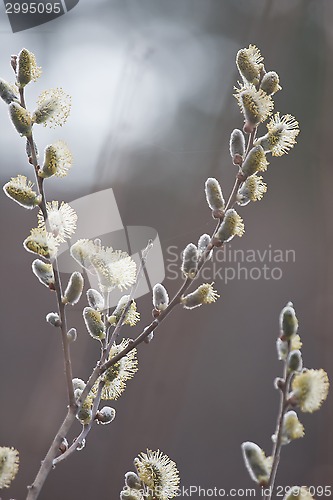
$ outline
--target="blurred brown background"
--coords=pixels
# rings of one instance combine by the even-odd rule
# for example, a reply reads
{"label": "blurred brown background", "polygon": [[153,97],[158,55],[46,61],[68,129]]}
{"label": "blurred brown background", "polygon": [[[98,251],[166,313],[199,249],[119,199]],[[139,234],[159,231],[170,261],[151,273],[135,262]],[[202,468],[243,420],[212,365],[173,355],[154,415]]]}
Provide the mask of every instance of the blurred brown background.
{"label": "blurred brown background", "polygon": [[[162,450],[178,463],[183,486],[198,485],[207,488],[254,488],[243,464],[239,445],[246,440],[254,441],[270,453],[279,399],[272,382],[282,369],[275,352],[279,312],[288,300],[293,300],[300,323],[305,366],[325,369],[333,380],[332,348],[333,269],[331,127],[332,101],[333,5],[330,0],[103,0],[81,3],[67,15],[44,26],[13,35],[4,16],[1,22],[1,76],[10,80],[9,56],[25,46],[35,53],[44,71],[42,79],[27,92],[30,106],[43,88],[62,86],[73,95],[72,117],[62,130],[38,129],[36,137],[41,150],[52,140],[64,138],[74,151],[75,165],[67,178],[47,182],[47,198],[68,201],[112,186],[124,225],[153,226],[158,232],[168,265],[168,248],[174,244],[180,252],[186,244],[215,227],[204,198],[203,185],[208,176],[218,177],[227,196],[235,173],[228,152],[229,133],[243,122],[232,94],[238,76],[234,61],[237,50],[254,42],[262,51],[267,69],[279,72],[283,91],[275,95],[276,110],[296,116],[302,129],[297,146],[286,156],[272,161],[265,175],[269,190],[262,201],[240,210],[247,228],[244,237],[232,242],[233,249],[294,249],[296,262],[280,263],[282,279],[234,280],[226,284],[215,278],[221,298],[217,303],[191,312],[178,308],[162,326],[154,342],[139,349],[140,370],[116,404],[117,418],[111,426],[92,429],[86,448],[50,474],[41,499],[117,499],[134,456],[147,448]],[[66,400],[60,339],[44,319],[47,313],[55,310],[55,297],[37,282],[30,269],[33,256],[23,250],[21,243],[35,223],[36,212],[26,212],[3,195],[0,199],[2,256],[1,263],[2,289],[0,388],[1,406],[0,444],[20,449],[21,468],[10,492],[3,493],[1,498],[24,498],[26,485],[31,482],[65,411]],[[332,399],[330,395],[320,412],[299,415],[306,429],[305,437],[283,449],[277,484],[332,485]],[[0,107],[1,183],[19,173],[30,175],[24,159],[24,143],[9,123],[5,104]],[[99,345],[87,336],[81,317],[84,299],[70,311],[70,326],[79,325],[79,337],[72,350],[75,376],[86,378],[95,363]],[[138,300],[142,327],[150,321],[151,300],[148,295]],[[177,290],[181,280],[164,281],[171,294]],[[134,336],[140,330],[127,327],[125,334]],[[71,438],[79,432],[78,424]]]}

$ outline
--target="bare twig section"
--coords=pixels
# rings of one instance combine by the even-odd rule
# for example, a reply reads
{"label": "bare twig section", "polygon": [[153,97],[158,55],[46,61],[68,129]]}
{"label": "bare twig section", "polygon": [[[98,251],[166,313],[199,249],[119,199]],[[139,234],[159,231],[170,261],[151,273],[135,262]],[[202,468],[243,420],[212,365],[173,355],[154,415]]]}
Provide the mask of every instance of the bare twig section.
{"label": "bare twig section", "polygon": [[290,351],[290,340],[288,343],[288,352],[286,358],[284,362],[284,369],[282,381],[282,389],[280,395],[280,404],[277,421],[276,431],[275,435],[276,437],[273,448],[272,455],[273,460],[272,465],[269,481],[267,488],[268,494],[264,498],[264,500],[271,500],[274,488],[275,481],[280,459],[280,455],[282,446],[282,442],[283,422],[285,414],[288,409],[288,397],[290,386],[291,381],[293,374],[292,372],[288,371],[288,355]]}
{"label": "bare twig section", "polygon": [[28,492],[26,500],[35,500],[37,499],[44,484],[50,471],[52,470],[54,457],[59,453],[59,448],[63,439],[66,437],[75,420],[76,416],[76,412],[73,408],[69,408],[68,412],[55,437],[43,461],[35,479],[32,485],[28,487]]}

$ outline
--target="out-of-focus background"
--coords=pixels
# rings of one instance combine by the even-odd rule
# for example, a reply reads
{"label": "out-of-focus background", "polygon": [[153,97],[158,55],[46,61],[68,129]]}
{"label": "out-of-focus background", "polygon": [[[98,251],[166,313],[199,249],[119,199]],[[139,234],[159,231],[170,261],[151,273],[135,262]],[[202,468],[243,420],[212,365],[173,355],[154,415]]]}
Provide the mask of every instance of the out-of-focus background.
{"label": "out-of-focus background", "polygon": [[[41,89],[61,86],[73,96],[72,116],[62,129],[36,128],[35,137],[40,149],[58,138],[67,140],[76,162],[67,178],[47,180],[47,199],[71,200],[112,187],[124,226],[150,226],[158,231],[166,263],[166,286],[172,296],[181,283],[174,261],[186,244],[215,227],[202,190],[207,177],[219,178],[226,197],[236,175],[227,150],[231,129],[242,126],[242,118],[232,93],[239,76],[234,61],[238,49],[254,43],[261,49],[267,70],[278,71],[283,89],[275,96],[276,110],[296,116],[301,128],[298,144],[287,156],[272,159],[265,177],[269,189],[263,200],[239,210],[245,220],[246,234],[232,242],[231,249],[255,250],[256,262],[239,264],[248,269],[225,284],[225,267],[237,268],[238,263],[212,262],[211,278],[222,298],[215,304],[188,311],[178,308],[160,328],[152,344],[139,347],[139,371],[115,406],[118,416],[112,425],[93,428],[85,449],[52,472],[40,498],[116,500],[123,485],[123,474],[131,469],[134,456],[148,448],[162,450],[177,462],[184,487],[197,484],[204,488],[249,488],[254,487],[243,464],[239,445],[246,440],[255,441],[270,454],[279,396],[272,383],[282,368],[275,351],[279,311],[291,299],[299,317],[305,367],[324,368],[333,379],[332,361],[333,337],[331,316],[333,303],[332,224],[332,105],[333,3],[329,0],[100,0],[81,1],[71,12],[45,25],[13,35],[1,5],[0,38],[1,42],[0,75],[11,80],[10,56],[25,47],[34,52],[44,72],[41,79],[27,88],[27,103],[32,108]],[[24,498],[26,487],[32,479],[67,409],[60,338],[45,321],[45,314],[55,310],[55,297],[30,273],[33,256],[24,250],[21,243],[35,224],[36,212],[25,211],[2,194],[0,198],[1,232],[1,342],[0,385],[1,413],[0,444],[20,449],[20,471],[10,491],[3,494],[2,498]],[[276,484],[332,485],[332,399],[330,395],[319,413],[299,415],[305,427],[305,437],[284,448]],[[25,158],[25,145],[8,120],[6,105],[0,102],[1,184],[19,173],[33,177]],[[85,299],[69,310],[70,326],[79,325],[79,337],[72,349],[75,377],[87,378],[100,348],[88,335],[80,317]],[[151,299],[149,294],[138,300],[142,328],[151,320]],[[134,329],[126,328],[125,335],[135,336],[140,330],[139,325]],[[281,255],[282,263],[269,257]],[[71,439],[80,431],[77,424]]]}

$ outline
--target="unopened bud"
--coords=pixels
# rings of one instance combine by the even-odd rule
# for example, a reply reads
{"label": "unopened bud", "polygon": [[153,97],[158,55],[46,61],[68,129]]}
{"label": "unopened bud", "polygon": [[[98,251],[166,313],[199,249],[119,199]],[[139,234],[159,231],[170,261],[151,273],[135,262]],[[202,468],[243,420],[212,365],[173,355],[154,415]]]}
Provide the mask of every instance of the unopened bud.
{"label": "unopened bud", "polygon": [[62,300],[63,304],[68,304],[75,305],[79,300],[81,296],[84,284],[83,278],[80,272],[74,272],[71,276],[65,291],[64,296]]}
{"label": "unopened bud", "polygon": [[74,392],[77,389],[81,390],[81,392],[83,391],[86,385],[84,381],[82,379],[78,378],[74,378],[72,381]]}
{"label": "unopened bud", "polygon": [[32,266],[32,270],[35,275],[42,284],[48,287],[53,290],[54,288],[54,276],[52,264],[48,263],[46,263],[39,259],[37,259],[33,261]]}
{"label": "unopened bud", "polygon": [[270,472],[270,468],[266,457],[262,449],[256,444],[252,442],[244,442],[242,445],[242,449],[244,461],[247,469],[252,479],[257,483],[262,486],[267,485],[269,480]]}
{"label": "unopened bud", "polygon": [[303,366],[301,351],[297,350],[294,350],[289,353],[288,360],[288,369],[290,372],[301,371]]}
{"label": "unopened bud", "polygon": [[266,92],[267,94],[272,95],[278,91],[279,90],[281,90],[281,86],[279,84],[279,77],[277,73],[273,71],[270,71],[265,74],[261,82],[260,88]]}
{"label": "unopened bud", "polygon": [[67,338],[70,343],[75,342],[77,338],[77,330],[75,328],[71,328],[67,333]]}
{"label": "unopened bud", "polygon": [[125,483],[129,488],[138,489],[138,490],[142,487],[141,482],[139,476],[135,473],[130,471],[125,474]]}
{"label": "unopened bud", "polygon": [[83,316],[85,323],[87,329],[89,333],[94,339],[102,340],[106,337],[105,330],[105,326],[103,322],[101,316],[101,312],[97,311],[90,307],[85,307],[83,311]]}
{"label": "unopened bud", "polygon": [[244,135],[242,131],[238,129],[234,129],[231,134],[230,139],[229,148],[230,146],[230,154],[234,164],[237,165],[241,165],[242,162],[244,158],[246,146],[245,145],[245,139]]}
{"label": "unopened bud", "polygon": [[12,122],[16,129],[18,133],[22,136],[30,136],[32,127],[32,122],[31,117],[28,111],[16,102],[12,102],[9,106],[9,111]]}
{"label": "unopened bud", "polygon": [[107,406],[106,406],[97,412],[95,418],[98,424],[99,423],[105,425],[110,423],[114,420],[116,413],[115,409]]}
{"label": "unopened bud", "polygon": [[280,336],[282,340],[289,340],[297,334],[298,326],[298,322],[292,302],[289,302],[286,307],[283,308],[280,315],[280,326],[281,334]]}
{"label": "unopened bud", "polygon": [[55,327],[59,327],[61,325],[61,321],[59,315],[56,313],[50,312],[52,313],[48,313],[46,317],[46,321],[51,324],[51,325]]}
{"label": "unopened bud", "polygon": [[103,310],[104,306],[104,299],[100,292],[94,289],[89,289],[87,292],[87,298],[89,306],[97,310]]}
{"label": "unopened bud", "polygon": [[211,238],[209,234],[205,234],[201,235],[198,241],[198,250],[201,256],[206,250],[209,244],[210,244]]}
{"label": "unopened bud", "polygon": [[208,204],[212,211],[213,218],[219,218],[223,217],[224,212],[225,202],[219,182],[214,178],[207,178],[205,185],[205,189],[206,199]]}
{"label": "unopened bud", "polygon": [[156,284],[153,288],[153,307],[159,311],[162,311],[166,309],[169,303],[169,297],[167,291],[164,286],[160,284]]}
{"label": "unopened bud", "polygon": [[186,246],[186,247],[183,252],[182,261],[182,265],[181,269],[184,275],[192,279],[194,278],[197,272],[198,256],[198,251],[196,246],[192,243],[191,243]]}
{"label": "unopened bud", "polygon": [[0,96],[3,100],[5,103],[9,104],[14,101],[18,101],[18,96],[15,87],[11,85],[7,82],[4,80],[0,78]]}

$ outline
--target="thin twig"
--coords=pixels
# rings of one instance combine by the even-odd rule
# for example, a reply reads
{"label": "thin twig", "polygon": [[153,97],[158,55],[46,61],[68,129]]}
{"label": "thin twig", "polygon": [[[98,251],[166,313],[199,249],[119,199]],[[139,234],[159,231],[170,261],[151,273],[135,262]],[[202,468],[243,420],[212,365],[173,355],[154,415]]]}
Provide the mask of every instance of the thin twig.
{"label": "thin twig", "polygon": [[[56,295],[60,320],[61,322],[60,326],[65,366],[65,371],[68,395],[69,405],[76,408],[72,380],[73,378],[71,362],[69,343],[67,336],[67,322],[66,318],[65,307],[62,301],[62,296],[61,281],[57,261],[55,258],[51,263],[53,268]],[[32,133],[27,138],[30,146],[32,163],[34,167],[40,195],[41,195],[42,199],[39,205],[45,221],[45,225],[47,226],[47,211],[44,188],[43,179],[38,174],[38,162],[36,154],[34,141]]]}
{"label": "thin twig", "polygon": [[284,416],[288,408],[288,397],[291,379],[292,379],[293,373],[288,371],[288,365],[287,361],[288,355],[290,351],[290,340],[288,343],[288,348],[286,360],[284,362],[283,383],[283,387],[280,394],[280,403],[277,421],[275,436],[275,441],[273,446],[272,457],[273,459],[271,471],[267,488],[268,494],[264,498],[264,500],[271,500],[272,496],[277,472],[279,463],[282,444],[282,440],[283,424]]}

